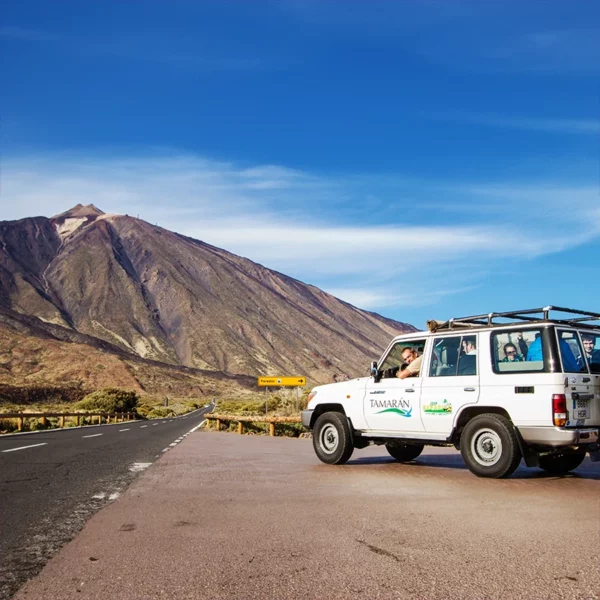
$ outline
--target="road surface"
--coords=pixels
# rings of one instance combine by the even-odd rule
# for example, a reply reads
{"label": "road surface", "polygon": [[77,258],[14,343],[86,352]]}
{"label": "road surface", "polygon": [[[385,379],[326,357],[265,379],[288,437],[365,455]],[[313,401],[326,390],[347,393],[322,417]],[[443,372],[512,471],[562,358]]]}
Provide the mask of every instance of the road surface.
{"label": "road surface", "polygon": [[427,448],[414,464],[397,464],[381,446],[357,451],[346,466],[328,466],[315,458],[310,440],[237,435],[199,430],[153,464],[114,502],[95,515],[77,537],[16,595],[17,600],[78,599],[144,600],[151,599],[366,598],[435,599],[599,599],[600,587],[600,464],[587,461],[571,476],[552,477],[537,469],[521,468],[508,480],[479,479],[469,472],[454,449]]}
{"label": "road surface", "polygon": [[205,412],[213,409],[209,406],[181,417],[48,431],[0,437],[0,599],[8,598],[23,582],[38,572],[48,559],[77,532],[94,512],[118,497],[136,475],[145,469],[201,421]]}

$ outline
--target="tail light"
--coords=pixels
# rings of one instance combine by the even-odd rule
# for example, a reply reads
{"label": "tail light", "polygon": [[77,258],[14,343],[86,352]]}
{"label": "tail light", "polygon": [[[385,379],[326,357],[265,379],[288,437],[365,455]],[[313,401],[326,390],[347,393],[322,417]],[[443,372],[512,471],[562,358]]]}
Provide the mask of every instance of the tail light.
{"label": "tail light", "polygon": [[560,427],[565,426],[568,419],[566,394],[553,394],[552,398],[553,416],[553,421],[555,426]]}

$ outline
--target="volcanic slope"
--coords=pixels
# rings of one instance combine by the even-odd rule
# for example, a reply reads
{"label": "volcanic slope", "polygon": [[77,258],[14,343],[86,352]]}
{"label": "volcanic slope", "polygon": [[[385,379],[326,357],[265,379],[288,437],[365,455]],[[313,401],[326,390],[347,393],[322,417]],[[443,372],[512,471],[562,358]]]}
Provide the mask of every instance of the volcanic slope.
{"label": "volcanic slope", "polygon": [[40,217],[0,223],[0,305],[96,337],[142,357],[176,365],[241,374],[302,374],[317,382],[330,380],[333,373],[355,376],[365,374],[368,361],[379,356],[392,336],[415,328],[351,306],[319,289],[208,244],[169,231],[130,216],[108,215],[93,206],[78,206],[51,219]]}

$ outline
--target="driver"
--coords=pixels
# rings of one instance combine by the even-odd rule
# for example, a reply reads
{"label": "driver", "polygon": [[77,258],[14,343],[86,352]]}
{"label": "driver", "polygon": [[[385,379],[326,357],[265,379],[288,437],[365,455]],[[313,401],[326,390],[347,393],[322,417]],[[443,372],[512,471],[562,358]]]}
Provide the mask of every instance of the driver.
{"label": "driver", "polygon": [[401,353],[402,361],[407,365],[405,369],[397,371],[396,377],[403,379],[412,376],[418,376],[421,368],[422,360],[422,356],[419,356],[413,348],[409,347],[404,347]]}

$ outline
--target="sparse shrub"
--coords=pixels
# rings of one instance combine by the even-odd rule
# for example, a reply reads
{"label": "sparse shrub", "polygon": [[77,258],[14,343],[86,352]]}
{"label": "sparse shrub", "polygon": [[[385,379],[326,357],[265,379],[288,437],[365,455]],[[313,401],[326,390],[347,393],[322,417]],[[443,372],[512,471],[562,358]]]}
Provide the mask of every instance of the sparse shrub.
{"label": "sparse shrub", "polygon": [[0,432],[5,433],[9,433],[17,430],[18,427],[16,419],[0,419]]}
{"label": "sparse shrub", "polygon": [[162,418],[171,417],[176,414],[174,410],[169,407],[165,407],[158,406],[153,408],[146,414],[146,418],[152,419],[153,418]]}
{"label": "sparse shrub", "polygon": [[49,428],[50,427],[50,423],[48,422],[45,426],[42,419],[30,419],[29,422],[29,430],[32,431],[44,430]]}
{"label": "sparse shrub", "polygon": [[136,410],[139,398],[138,394],[134,391],[123,390],[116,388],[105,388],[94,392],[75,404],[73,408],[76,410],[91,411],[97,411],[109,413],[120,412],[133,412]]}

